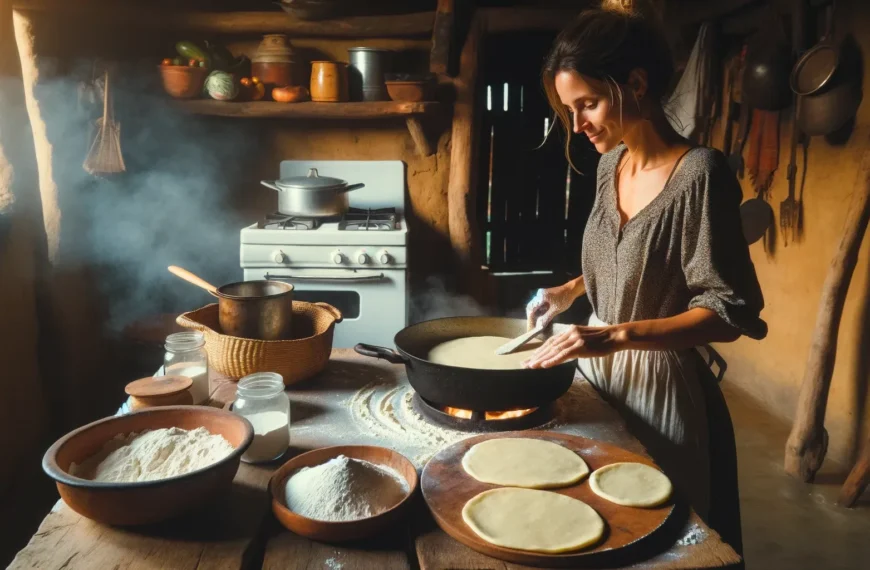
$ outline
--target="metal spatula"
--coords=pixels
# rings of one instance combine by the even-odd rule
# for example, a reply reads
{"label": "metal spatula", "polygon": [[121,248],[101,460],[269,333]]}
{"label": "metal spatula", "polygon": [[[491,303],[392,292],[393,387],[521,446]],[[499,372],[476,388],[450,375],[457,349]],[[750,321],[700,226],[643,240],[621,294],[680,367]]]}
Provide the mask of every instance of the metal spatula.
{"label": "metal spatula", "polygon": [[495,355],[506,355],[513,352],[530,341],[544,330],[544,326],[539,326],[508,342],[499,347],[495,351]]}

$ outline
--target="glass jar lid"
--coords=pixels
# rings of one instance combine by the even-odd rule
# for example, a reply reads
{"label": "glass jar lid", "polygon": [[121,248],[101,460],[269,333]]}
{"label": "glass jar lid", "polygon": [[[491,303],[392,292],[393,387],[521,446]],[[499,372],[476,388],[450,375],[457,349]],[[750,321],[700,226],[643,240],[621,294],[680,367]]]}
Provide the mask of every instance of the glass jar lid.
{"label": "glass jar lid", "polygon": [[265,399],[273,397],[283,391],[285,387],[283,382],[283,378],[280,374],[272,372],[258,372],[246,376],[240,379],[237,388],[237,397],[248,399]]}
{"label": "glass jar lid", "polygon": [[181,352],[193,350],[204,346],[205,342],[203,333],[198,331],[192,331],[190,332],[183,332],[170,334],[166,339],[165,344],[165,350],[173,352]]}

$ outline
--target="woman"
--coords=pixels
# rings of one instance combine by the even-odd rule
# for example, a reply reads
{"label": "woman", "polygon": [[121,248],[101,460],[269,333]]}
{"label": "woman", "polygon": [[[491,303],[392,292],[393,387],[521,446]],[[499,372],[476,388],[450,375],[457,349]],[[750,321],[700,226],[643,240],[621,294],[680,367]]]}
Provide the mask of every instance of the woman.
{"label": "woman", "polygon": [[530,368],[550,367],[575,358],[583,375],[626,415],[652,453],[702,514],[707,510],[709,496],[706,416],[693,347],[713,342],[732,342],[743,334],[759,340],[766,335],[766,324],[758,318],[764,302],[741,228],[739,213],[741,190],[723,155],[714,149],[692,146],[669,125],[662,103],[674,71],[667,44],[655,21],[614,3],[584,13],[558,37],[544,65],[543,78],[549,101],[568,133],[584,134],[602,156],[598,168],[597,195],[583,235],[582,276],[561,286],[539,291],[527,308],[530,326],[548,323],[586,293],[594,310],[587,327],[576,325],[546,341],[524,365]]}

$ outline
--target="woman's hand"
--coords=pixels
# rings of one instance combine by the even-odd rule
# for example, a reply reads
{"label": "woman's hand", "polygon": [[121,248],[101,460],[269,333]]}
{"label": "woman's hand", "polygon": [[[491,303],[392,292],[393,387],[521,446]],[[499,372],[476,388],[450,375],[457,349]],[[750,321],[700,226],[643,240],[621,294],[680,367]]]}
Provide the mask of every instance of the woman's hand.
{"label": "woman's hand", "polygon": [[627,329],[621,325],[601,327],[593,327],[573,325],[568,330],[545,341],[539,349],[527,360],[522,364],[526,368],[549,368],[568,361],[583,357],[604,356],[626,348],[628,337]]}
{"label": "woman's hand", "polygon": [[585,293],[585,285],[582,276],[563,285],[547,289],[539,289],[536,294],[526,306],[527,324],[528,331],[539,325],[549,326],[555,317],[569,309],[576,299]]}

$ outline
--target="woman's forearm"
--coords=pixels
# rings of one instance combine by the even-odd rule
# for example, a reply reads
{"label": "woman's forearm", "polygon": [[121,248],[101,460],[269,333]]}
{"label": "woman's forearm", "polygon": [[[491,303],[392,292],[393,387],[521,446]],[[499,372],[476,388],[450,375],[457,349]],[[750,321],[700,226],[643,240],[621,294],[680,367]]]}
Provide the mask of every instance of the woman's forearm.
{"label": "woman's forearm", "polygon": [[582,275],[570,281],[561,286],[566,289],[565,290],[570,292],[571,297],[572,301],[582,296],[586,293],[586,289],[585,282]]}
{"label": "woman's forearm", "polygon": [[622,329],[620,348],[625,349],[652,350],[678,350],[690,348],[714,342],[732,342],[740,337],[740,332],[726,322],[716,312],[703,308],[694,308],[673,317],[631,322],[619,325]]}

